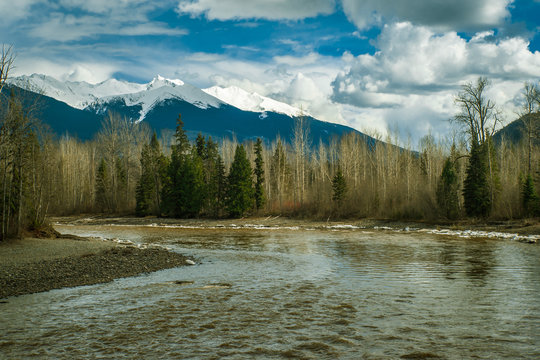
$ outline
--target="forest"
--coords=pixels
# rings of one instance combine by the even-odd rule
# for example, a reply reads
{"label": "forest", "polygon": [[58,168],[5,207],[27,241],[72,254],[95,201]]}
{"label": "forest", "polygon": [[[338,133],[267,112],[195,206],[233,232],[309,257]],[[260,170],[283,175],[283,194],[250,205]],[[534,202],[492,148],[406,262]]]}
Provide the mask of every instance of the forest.
{"label": "forest", "polygon": [[[92,141],[81,141],[68,135],[53,136],[35,115],[35,107],[24,105],[16,93],[1,92],[4,100],[0,109],[0,238],[20,235],[22,229],[38,229],[46,224],[47,216],[90,213],[187,218],[211,218],[279,215],[313,219],[376,218],[400,220],[512,219],[538,216],[540,207],[537,192],[540,158],[537,148],[540,100],[538,85],[526,83],[522,93],[523,106],[520,115],[524,130],[519,144],[493,137],[502,122],[498,108],[486,95],[488,79],[480,78],[475,82],[465,84],[454,98],[458,113],[453,119],[455,134],[441,140],[429,134],[423,137],[417,147],[399,142],[397,133],[384,137],[371,133],[378,141],[369,146],[358,133],[351,133],[315,144],[310,140],[309,127],[302,115],[296,119],[291,139],[277,138],[270,142],[257,139],[239,144],[234,138],[214,139],[200,135],[192,142],[186,137],[180,113],[175,133],[154,134],[143,122],[137,123],[112,113],[107,115],[98,134]],[[3,62],[0,86],[4,85],[8,64]]]}

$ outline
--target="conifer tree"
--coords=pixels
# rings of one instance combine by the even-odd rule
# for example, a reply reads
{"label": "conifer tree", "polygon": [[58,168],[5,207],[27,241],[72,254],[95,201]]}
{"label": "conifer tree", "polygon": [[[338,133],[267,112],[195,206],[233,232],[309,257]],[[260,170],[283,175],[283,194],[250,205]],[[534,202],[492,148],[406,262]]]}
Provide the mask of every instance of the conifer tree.
{"label": "conifer tree", "polygon": [[525,178],[522,185],[522,204],[524,212],[526,216],[531,216],[538,215],[539,209],[539,198],[536,191],[532,175],[529,173]]}
{"label": "conifer tree", "polygon": [[110,210],[110,201],[108,192],[109,184],[109,171],[106,163],[103,157],[100,162],[96,173],[95,198],[96,204],[100,211],[106,211]]}
{"label": "conifer tree", "polygon": [[206,213],[214,217],[218,217],[223,207],[224,190],[226,185],[225,170],[222,158],[219,153],[218,144],[209,137],[206,142],[203,154],[204,173],[206,188]]}
{"label": "conifer tree", "polygon": [[181,217],[183,212],[182,204],[184,199],[181,196],[186,192],[182,188],[182,176],[185,169],[184,163],[186,160],[190,147],[189,141],[183,127],[183,122],[180,114],[177,119],[177,125],[175,135],[175,144],[171,146],[171,160],[167,169],[162,193],[163,207],[165,213],[170,216],[177,217]]}
{"label": "conifer tree", "polygon": [[265,180],[264,175],[264,163],[262,155],[262,142],[260,138],[258,138],[255,147],[255,156],[256,154],[255,163],[255,167],[254,171],[255,179],[255,187],[254,192],[256,209],[258,210],[262,208],[265,204],[264,183]]}
{"label": "conifer tree", "polygon": [[178,212],[177,217],[193,218],[199,215],[204,203],[205,197],[205,181],[203,171],[203,164],[201,159],[198,155],[195,147],[194,147],[191,154],[185,158],[179,170],[177,189],[179,196]]}
{"label": "conifer tree", "polygon": [[206,147],[205,140],[201,133],[198,133],[198,135],[195,142],[196,150],[196,151],[198,155],[201,159],[205,159],[207,157],[206,154]]}
{"label": "conifer tree", "polygon": [[332,180],[332,185],[333,193],[332,200],[339,206],[341,205],[344,199],[345,195],[347,191],[347,186],[345,178],[340,168],[339,167],[335,175]]}
{"label": "conifer tree", "polygon": [[167,164],[165,156],[162,154],[156,133],[154,132],[149,144],[145,144],[141,152],[141,176],[137,185],[136,194],[136,214],[139,216],[144,216],[152,214],[157,215],[161,215],[161,198],[162,178]]}
{"label": "conifer tree", "polygon": [[456,219],[459,215],[459,185],[457,172],[454,161],[452,157],[448,157],[445,162],[443,168],[439,181],[437,189],[437,202],[440,210],[445,217],[449,219]]}
{"label": "conifer tree", "polygon": [[227,201],[227,209],[231,217],[242,217],[253,208],[254,202],[254,196],[252,176],[252,169],[243,145],[238,145],[235,151],[233,163],[232,162],[228,178]]}
{"label": "conifer tree", "polygon": [[469,159],[469,163],[466,172],[466,177],[463,192],[465,209],[468,216],[473,217],[486,217],[490,214],[492,206],[492,198],[489,183],[489,173],[487,157],[489,149],[486,143],[480,145],[477,141],[473,141]]}

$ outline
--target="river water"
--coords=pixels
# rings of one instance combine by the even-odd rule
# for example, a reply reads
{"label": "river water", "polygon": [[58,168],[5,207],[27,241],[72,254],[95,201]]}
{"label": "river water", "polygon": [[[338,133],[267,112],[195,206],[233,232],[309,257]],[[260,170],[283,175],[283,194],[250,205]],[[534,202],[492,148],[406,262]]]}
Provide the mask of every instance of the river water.
{"label": "river water", "polygon": [[11,298],[0,305],[0,358],[203,358],[207,359],[296,358],[333,359],[428,358],[463,359],[540,358],[540,246],[504,240],[471,239],[416,233],[374,231],[198,230],[151,227],[109,226],[58,226],[58,230],[85,236],[126,239],[134,242],[159,244],[195,258],[198,265],[167,270],[99,285],[71,288]]}

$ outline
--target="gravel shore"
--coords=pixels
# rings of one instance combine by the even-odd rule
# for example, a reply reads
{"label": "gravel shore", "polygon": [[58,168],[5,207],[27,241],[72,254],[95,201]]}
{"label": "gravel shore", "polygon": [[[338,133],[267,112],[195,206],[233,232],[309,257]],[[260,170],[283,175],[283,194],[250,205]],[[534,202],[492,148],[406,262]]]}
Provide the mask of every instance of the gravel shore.
{"label": "gravel shore", "polygon": [[149,272],[186,265],[187,258],[180,254],[157,248],[140,249],[132,246],[123,246],[112,242],[96,240],[48,239],[24,239],[0,242],[0,299],[12,296],[40,292],[60,288],[94,284],[108,282],[116,278],[127,277]]}

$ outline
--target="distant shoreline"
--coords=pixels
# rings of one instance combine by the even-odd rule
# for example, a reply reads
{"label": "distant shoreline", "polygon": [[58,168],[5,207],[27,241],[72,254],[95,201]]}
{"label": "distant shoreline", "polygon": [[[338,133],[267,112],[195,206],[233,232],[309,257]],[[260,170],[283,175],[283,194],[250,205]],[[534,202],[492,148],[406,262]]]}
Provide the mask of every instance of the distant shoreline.
{"label": "distant shoreline", "polygon": [[414,221],[399,221],[383,219],[356,219],[324,220],[302,219],[278,216],[252,217],[237,219],[183,219],[146,217],[92,215],[83,215],[79,216],[55,217],[51,218],[52,223],[65,226],[74,225],[151,226],[175,227],[190,229],[269,230],[374,230],[399,231],[429,231],[443,235],[448,231],[448,235],[456,234],[471,235],[479,237],[522,238],[526,243],[529,237],[532,243],[540,239],[540,223],[539,219],[500,221],[489,221],[483,222],[467,220],[440,222]]}
{"label": "distant shoreline", "polygon": [[104,241],[88,239],[62,239],[32,239],[10,240],[0,243],[0,299],[9,297],[46,291],[61,288],[95,284],[109,282],[118,278],[128,277],[169,268],[187,265],[185,256],[164,249],[154,248],[141,249],[133,246],[123,246],[110,241]]}

